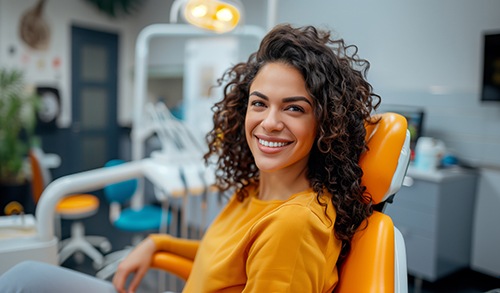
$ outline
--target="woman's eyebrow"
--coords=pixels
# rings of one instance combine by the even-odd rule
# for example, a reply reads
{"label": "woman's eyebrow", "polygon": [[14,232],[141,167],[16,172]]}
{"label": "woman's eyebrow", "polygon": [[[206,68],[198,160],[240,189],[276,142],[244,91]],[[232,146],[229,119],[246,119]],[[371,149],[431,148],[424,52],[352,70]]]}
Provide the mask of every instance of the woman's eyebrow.
{"label": "woman's eyebrow", "polygon": [[307,102],[311,107],[312,105],[312,104],[306,97],[302,96],[294,96],[292,97],[288,97],[283,99],[283,102],[290,103],[288,102],[293,102],[302,101]]}
{"label": "woman's eyebrow", "polygon": [[265,95],[262,93],[258,91],[252,91],[254,92],[250,93],[250,96],[254,95],[259,97],[265,100],[269,100],[269,98]]}
{"label": "woman's eyebrow", "polygon": [[[291,97],[283,98],[283,102],[287,103],[301,101],[307,102],[308,104],[312,106],[312,104],[306,97],[302,96],[293,96]],[[259,97],[267,101],[269,98],[264,94],[258,91],[253,91],[250,95],[250,96],[254,95]]]}

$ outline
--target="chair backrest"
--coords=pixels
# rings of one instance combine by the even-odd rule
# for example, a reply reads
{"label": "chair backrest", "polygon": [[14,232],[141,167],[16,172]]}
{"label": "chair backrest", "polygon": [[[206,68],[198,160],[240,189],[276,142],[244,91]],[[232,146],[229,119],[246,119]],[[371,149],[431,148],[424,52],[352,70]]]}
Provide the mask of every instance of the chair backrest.
{"label": "chair backrest", "polygon": [[[138,184],[138,179],[131,179],[129,180],[123,181],[107,185],[104,188],[104,194],[107,200],[111,203],[115,203],[124,204],[131,200],[137,188]],[[105,167],[110,167],[117,166],[126,162],[123,160],[115,159],[108,161],[105,165]]]}
{"label": "chair backrest", "polygon": [[31,185],[32,197],[35,204],[37,203],[42,193],[45,188],[51,181],[51,176],[50,171],[41,163],[41,159],[44,153],[38,148],[32,148],[29,152],[29,157],[31,168]]}
{"label": "chair backrest", "polygon": [[397,192],[401,187],[408,167],[410,156],[410,149],[409,142],[410,138],[405,116],[390,112],[381,114],[374,115],[372,119],[381,119],[377,124],[371,124],[366,126],[366,139],[368,147],[368,151],[363,154],[359,163],[363,171],[363,176],[362,180],[376,205],[387,200]]}
{"label": "chair backrest", "polygon": [[[368,219],[368,225],[355,234],[350,252],[340,269],[339,283],[336,288],[335,293],[366,292],[401,292],[397,289],[406,287],[406,274],[406,267],[397,267],[401,263],[406,264],[406,260],[399,261],[395,258],[399,256],[406,258],[406,254],[400,255],[399,249],[395,239],[399,239],[391,218],[383,213],[375,211]],[[364,173],[362,180],[376,205],[391,199],[401,186],[409,163],[410,153],[409,143],[410,138],[406,120],[403,116],[393,113],[384,113],[373,116],[374,119],[380,119],[379,123],[366,126],[367,134],[368,151],[361,157],[360,164]]]}
{"label": "chair backrest", "polygon": [[49,154],[45,153],[40,147],[34,147],[30,148],[29,153],[29,158],[31,169],[30,168],[31,173],[32,195],[35,204],[37,203],[43,191],[48,184],[52,182],[52,175],[49,169],[59,167],[62,159],[58,155],[53,153]]}

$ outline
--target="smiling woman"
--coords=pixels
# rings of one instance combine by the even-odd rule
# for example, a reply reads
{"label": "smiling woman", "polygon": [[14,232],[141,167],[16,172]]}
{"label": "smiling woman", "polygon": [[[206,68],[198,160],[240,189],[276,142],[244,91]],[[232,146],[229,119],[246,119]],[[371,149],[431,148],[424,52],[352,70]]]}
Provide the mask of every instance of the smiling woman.
{"label": "smiling woman", "polygon": [[[205,160],[216,165],[216,185],[220,191],[233,193],[228,203],[209,227],[201,241],[180,239],[167,235],[153,234],[139,244],[120,265],[113,279],[113,284],[118,292],[134,292],[151,265],[154,253],[161,251],[192,265],[183,292],[332,292],[339,282],[338,268],[350,251],[353,235],[365,219],[372,214],[372,199],[361,182],[362,170],[359,164],[360,157],[367,148],[365,126],[379,122],[370,118],[371,113],[378,105],[380,100],[364,77],[370,64],[351,52],[357,52],[355,47],[346,46],[343,40],[330,39],[330,33],[311,26],[297,28],[284,24],[274,28],[264,37],[258,50],[244,62],[237,64],[228,70],[219,81],[225,84],[223,99],[214,105],[213,128],[207,135],[208,149]],[[40,271],[52,271],[55,279],[59,274],[59,267]],[[30,265],[24,265],[16,271],[28,270]],[[1,277],[0,282],[8,282],[9,276]],[[93,285],[111,288],[96,281]],[[14,269],[5,275],[16,274]],[[39,283],[30,285],[38,289]],[[25,281],[21,286],[30,287]],[[90,283],[87,278],[80,281]]]}

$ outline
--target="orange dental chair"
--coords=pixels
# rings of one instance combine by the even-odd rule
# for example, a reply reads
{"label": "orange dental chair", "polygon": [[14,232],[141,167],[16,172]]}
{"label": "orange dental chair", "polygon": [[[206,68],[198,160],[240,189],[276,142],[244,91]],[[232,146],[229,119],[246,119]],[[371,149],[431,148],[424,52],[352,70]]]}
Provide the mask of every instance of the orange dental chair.
{"label": "orange dental chair", "polygon": [[[393,224],[391,218],[383,213],[384,204],[392,202],[393,197],[402,185],[410,159],[410,138],[406,120],[402,115],[392,113],[375,114],[374,119],[381,118],[378,124],[366,126],[367,132],[366,137],[369,149],[359,160],[364,173],[362,180],[372,198],[377,210],[368,219],[368,226],[356,233],[353,239],[351,251],[339,270],[339,282],[334,292],[338,293],[369,292],[391,292],[408,293],[406,255],[403,236]],[[193,261],[167,252],[157,252],[152,258],[152,268],[163,270],[179,277],[184,280],[188,280]]]}

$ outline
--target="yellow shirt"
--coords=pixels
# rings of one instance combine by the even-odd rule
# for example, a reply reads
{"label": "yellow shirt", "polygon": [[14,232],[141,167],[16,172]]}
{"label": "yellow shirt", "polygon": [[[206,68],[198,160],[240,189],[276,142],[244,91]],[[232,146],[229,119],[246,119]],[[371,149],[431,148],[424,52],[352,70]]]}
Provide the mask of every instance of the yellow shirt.
{"label": "yellow shirt", "polygon": [[200,242],[179,240],[169,236],[154,235],[153,239],[160,250],[165,250],[189,258],[195,257],[192,271],[183,292],[310,292],[332,292],[338,280],[338,273],[335,265],[341,249],[341,242],[334,237],[333,226],[336,214],[330,200],[325,197],[324,202],[328,204],[325,215],[325,207],[319,204],[313,191],[309,190],[295,194],[285,201],[264,201],[257,199],[255,189],[249,188],[250,196],[240,203],[234,195],[226,206],[212,223]]}

